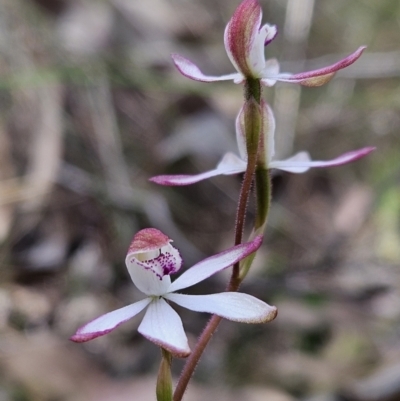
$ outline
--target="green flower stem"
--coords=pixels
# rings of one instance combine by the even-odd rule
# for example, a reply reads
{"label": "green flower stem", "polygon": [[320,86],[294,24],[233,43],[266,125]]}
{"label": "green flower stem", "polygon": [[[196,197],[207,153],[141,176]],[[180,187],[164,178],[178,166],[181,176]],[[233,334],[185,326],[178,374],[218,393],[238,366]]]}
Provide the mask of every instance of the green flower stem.
{"label": "green flower stem", "polygon": [[261,83],[260,79],[258,79],[248,78],[245,82],[244,87],[244,91],[245,101],[247,101],[251,99],[251,98],[255,99],[258,104],[262,103],[261,102]]}
{"label": "green flower stem", "polygon": [[156,389],[156,393],[157,401],[172,401],[172,385],[171,366],[172,358],[171,354],[167,351],[161,347],[162,354],[162,358],[158,374]]}
{"label": "green flower stem", "polygon": [[[248,154],[248,162],[246,171],[244,175],[239,197],[236,219],[235,236],[235,245],[241,244],[242,240],[247,207],[254,175],[256,171],[258,146],[261,130],[261,126],[262,122],[260,105],[261,101],[261,84],[259,79],[247,79],[245,83],[245,126],[246,142]],[[196,344],[183,369],[174,393],[173,401],[181,401],[189,382],[200,359],[207,345],[222,319],[222,318],[214,314],[205,327]],[[232,292],[237,291],[241,283],[240,270],[240,265],[238,263],[234,265],[230,281],[226,290]]]}
{"label": "green flower stem", "polygon": [[[262,124],[261,107],[260,109],[261,97],[261,83],[259,79],[248,79],[245,81],[244,92],[245,98],[244,113],[246,144],[248,157],[247,168],[243,180],[237,209],[235,233],[235,245],[242,243],[243,233],[247,209],[248,201],[256,168],[257,160],[258,146],[260,138]],[[240,263],[236,263],[233,268],[231,282],[236,282],[238,288],[240,284]]]}
{"label": "green flower stem", "polygon": [[[263,235],[267,221],[270,208],[272,187],[270,171],[264,168],[261,168],[257,166],[255,174],[255,181],[256,203],[257,203],[256,210],[256,217],[253,231],[250,236],[249,241],[253,240],[257,235]],[[240,282],[243,281],[248,272],[257,253],[253,253],[240,262],[239,277]]]}
{"label": "green flower stem", "polygon": [[[254,101],[254,99],[250,99],[245,105],[244,110],[245,129],[247,152],[248,155],[247,168],[244,174],[242,185],[239,197],[236,219],[235,236],[235,245],[242,244],[243,233],[247,211],[247,207],[257,163],[257,156],[258,146],[261,128],[261,110],[259,104]],[[239,277],[240,264],[236,263],[233,268],[231,281],[239,281],[234,285],[239,287],[240,283]]]}

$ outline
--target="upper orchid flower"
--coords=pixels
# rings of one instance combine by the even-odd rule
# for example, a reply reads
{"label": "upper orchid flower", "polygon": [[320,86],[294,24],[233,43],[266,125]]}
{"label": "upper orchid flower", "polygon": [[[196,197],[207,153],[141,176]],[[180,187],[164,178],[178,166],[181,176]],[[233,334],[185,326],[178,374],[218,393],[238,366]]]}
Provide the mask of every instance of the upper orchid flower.
{"label": "upper orchid flower", "polygon": [[[293,173],[303,173],[314,167],[329,167],[342,165],[356,160],[367,155],[375,149],[374,147],[367,147],[346,153],[334,159],[326,161],[312,161],[308,152],[304,151],[300,152],[289,158],[284,160],[274,160],[275,147],[274,144],[275,120],[271,108],[262,100],[262,135],[260,143],[260,150],[258,156],[258,163],[259,167],[269,169],[277,169]],[[247,155],[245,137],[243,106],[236,119],[236,133],[240,157],[230,152],[225,154],[215,169],[196,175],[161,175],[150,178],[151,181],[161,185],[187,185],[195,183],[214,176],[223,175],[231,175],[245,172],[247,165]]]}
{"label": "upper orchid flower", "polygon": [[277,33],[276,26],[267,24],[261,26],[262,16],[262,10],[257,0],[244,0],[235,11],[225,30],[224,37],[225,48],[229,58],[237,71],[236,73],[220,76],[205,76],[194,63],[177,54],[172,55],[173,61],[180,72],[185,76],[194,80],[206,82],[232,80],[236,83],[240,83],[248,78],[260,79],[265,86],[272,86],[278,81],[299,83],[306,86],[320,86],[329,81],[337,71],[354,63],[361,55],[365,47],[360,47],[353,53],[336,63],[320,69],[296,74],[284,73],[279,73],[279,62],[275,59],[265,60],[264,47],[272,41]]}
{"label": "upper orchid flower", "polygon": [[258,236],[251,242],[235,246],[225,251],[201,261],[181,275],[178,279],[171,283],[170,275],[177,272],[182,264],[182,260],[177,249],[172,246],[169,238],[158,230],[151,227],[138,232],[131,243],[126,259],[126,264],[132,280],[138,289],[147,296],[145,299],[117,310],[108,313],[79,328],[71,340],[77,342],[84,342],[109,333],[122,323],[133,317],[147,307],[146,313],[138,329],[141,334],[151,341],[179,357],[184,357],[190,354],[190,350],[180,317],[174,310],[167,301],[172,301],[193,311],[213,313],[230,320],[251,323],[267,322],[274,319],[277,313],[276,308],[265,303],[252,296],[243,293],[229,292],[205,295],[187,295],[174,293],[177,291],[189,287],[234,264],[256,251],[262,243],[262,237]]}

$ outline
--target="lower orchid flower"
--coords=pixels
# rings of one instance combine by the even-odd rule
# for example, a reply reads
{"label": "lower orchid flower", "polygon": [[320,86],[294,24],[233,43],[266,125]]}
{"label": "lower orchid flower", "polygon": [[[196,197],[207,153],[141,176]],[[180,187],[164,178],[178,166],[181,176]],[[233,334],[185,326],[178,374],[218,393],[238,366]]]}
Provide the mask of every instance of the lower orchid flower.
{"label": "lower orchid flower", "polygon": [[[303,173],[314,167],[329,167],[338,166],[349,163],[365,156],[372,152],[376,148],[372,147],[366,147],[345,153],[338,157],[327,161],[318,161],[312,160],[308,152],[302,151],[287,159],[281,160],[274,159],[275,149],[274,141],[275,127],[275,121],[273,113],[271,109],[266,102],[262,101],[262,135],[260,143],[260,150],[258,156],[258,167],[266,169],[277,169],[292,173]],[[172,186],[180,186],[193,184],[212,177],[220,175],[232,175],[245,172],[247,167],[247,159],[246,142],[244,124],[244,107],[242,107],[236,119],[236,134],[240,157],[230,152],[225,154],[215,169],[202,173],[194,175],[161,175],[150,178],[151,181],[161,185]]]}
{"label": "lower orchid flower", "polygon": [[106,334],[112,331],[122,323],[135,316],[147,307],[146,313],[138,329],[143,336],[178,357],[185,357],[190,354],[190,350],[180,317],[169,304],[169,300],[181,306],[197,312],[206,312],[218,315],[229,320],[250,323],[261,323],[273,320],[277,313],[276,308],[248,294],[233,292],[228,292],[205,295],[187,295],[174,292],[192,286],[238,262],[257,250],[262,242],[262,236],[256,237],[253,241],[233,247],[225,251],[201,261],[185,272],[172,283],[170,275],[177,272],[182,264],[182,259],[177,249],[172,246],[169,238],[157,229],[149,228],[140,231],[136,234],[130,246],[126,259],[126,264],[130,275],[133,282],[140,291],[146,295],[144,299],[135,303],[108,313],[94,320],[79,328],[71,340],[77,342],[85,342]]}

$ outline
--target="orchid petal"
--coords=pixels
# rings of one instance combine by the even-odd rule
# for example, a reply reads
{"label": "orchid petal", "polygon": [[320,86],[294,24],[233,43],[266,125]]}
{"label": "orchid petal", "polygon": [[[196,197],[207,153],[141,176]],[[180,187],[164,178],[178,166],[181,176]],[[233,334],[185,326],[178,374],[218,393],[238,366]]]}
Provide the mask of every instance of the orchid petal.
{"label": "orchid petal", "polygon": [[247,166],[247,162],[236,155],[234,153],[228,152],[229,153],[225,154],[223,158],[218,165],[217,168],[221,173],[219,174],[230,175],[241,173],[245,171]]}
{"label": "orchid petal", "polygon": [[[278,32],[277,28],[275,25],[265,24],[260,30],[260,31],[265,30],[266,33],[264,41],[264,46],[267,46],[276,36]],[[263,54],[264,56],[264,51]]]}
{"label": "orchid petal", "polygon": [[312,161],[308,153],[306,152],[301,152],[290,158],[282,161],[274,161],[269,164],[269,168],[274,168],[286,171],[293,173],[302,173],[313,167],[329,167],[338,166],[352,162],[361,158],[367,155],[376,149],[373,147],[366,147],[354,151],[348,152],[334,159],[326,161]]}
{"label": "orchid petal", "polygon": [[271,306],[260,300],[248,294],[232,292],[227,292],[218,294],[200,295],[170,294],[165,297],[181,306],[194,311],[211,313],[233,321],[248,323],[264,323],[273,320],[277,314],[277,307]]}
{"label": "orchid petal", "polygon": [[300,83],[301,85],[313,87],[316,86],[320,86],[328,82],[334,75],[338,71],[342,69],[347,67],[352,64],[360,57],[364,50],[365,50],[366,46],[362,46],[353,53],[338,62],[326,67],[319,69],[311,71],[295,74],[283,73],[275,75],[262,76],[262,78],[267,79],[273,79],[284,82]]}
{"label": "orchid petal", "polygon": [[107,334],[123,323],[139,313],[152,301],[151,298],[147,298],[132,304],[108,313],[95,319],[78,329],[75,335],[69,339],[75,342],[85,342]]}
{"label": "orchid petal", "polygon": [[234,80],[235,83],[240,83],[243,79],[242,75],[238,73],[229,74],[220,76],[210,76],[204,75],[198,67],[194,63],[180,55],[176,54],[172,54],[171,56],[176,67],[180,72],[183,75],[193,80],[204,82],[212,82],[219,81]]}
{"label": "orchid petal", "polygon": [[247,163],[234,154],[229,152],[230,153],[225,154],[223,158],[217,166],[216,169],[195,175],[162,175],[153,177],[149,179],[151,181],[160,185],[171,186],[180,186],[193,184],[212,177],[220,175],[231,175],[240,173],[246,170]]}
{"label": "orchid petal", "polygon": [[168,293],[192,286],[215,274],[220,271],[225,269],[243,259],[247,256],[254,252],[261,246],[262,240],[262,236],[257,236],[253,241],[235,246],[218,254],[205,259],[186,271],[177,279],[172,283],[168,290]]}
{"label": "orchid petal", "polygon": [[246,137],[245,132],[244,111],[244,105],[243,105],[240,110],[236,118],[235,122],[237,143],[240,156],[242,159],[247,161],[248,155],[247,157]]}
{"label": "orchid petal", "polygon": [[[224,37],[225,48],[229,58],[237,70],[247,77],[256,77],[253,70],[252,61],[256,61],[254,67],[256,67],[259,61],[258,54],[255,60],[251,60],[252,55],[254,57],[254,52],[259,52],[260,50],[256,48],[256,39],[259,34],[259,30],[262,18],[262,10],[257,0],[244,0],[236,9],[225,30]],[[266,36],[264,30],[262,34],[266,40]],[[263,64],[259,67],[263,68]]]}
{"label": "orchid petal", "polygon": [[[265,69],[265,48],[266,44],[270,43],[275,37],[277,33],[277,28],[273,25],[265,24],[256,34],[252,45],[250,49],[249,58],[250,63],[253,74],[259,76],[261,72]],[[260,22],[261,24],[261,17]]]}
{"label": "orchid petal", "polygon": [[264,144],[266,144],[267,148],[262,150],[266,156],[267,160],[267,164],[270,160],[271,161],[275,153],[275,132],[276,124],[273,112],[270,106],[266,102],[262,101],[263,113],[262,113]]}
{"label": "orchid petal", "polygon": [[[261,77],[275,77],[279,75],[280,67],[278,60],[274,58],[270,59],[268,59],[265,63],[265,67],[261,73]],[[274,86],[277,81],[277,79],[269,78],[262,78],[261,80],[262,84],[268,87],[270,87]]]}
{"label": "orchid petal", "polygon": [[269,163],[268,168],[273,169],[273,168],[293,173],[303,173],[309,170],[310,167],[309,164],[312,161],[308,152],[302,151],[287,159],[280,161],[273,161]]}
{"label": "orchid petal", "polygon": [[175,356],[180,357],[185,357],[190,354],[190,350],[180,317],[164,299],[160,297],[160,299],[155,300],[150,304],[142,321],[138,329],[141,334],[149,340],[170,352]]}

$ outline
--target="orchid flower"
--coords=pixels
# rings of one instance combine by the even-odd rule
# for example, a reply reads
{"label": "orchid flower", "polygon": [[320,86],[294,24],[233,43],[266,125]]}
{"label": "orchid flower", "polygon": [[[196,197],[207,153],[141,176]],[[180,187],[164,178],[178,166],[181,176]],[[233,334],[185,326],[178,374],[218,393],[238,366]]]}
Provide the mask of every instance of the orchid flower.
{"label": "orchid flower", "polygon": [[316,70],[295,74],[279,72],[279,62],[275,59],[265,60],[264,49],[275,37],[277,33],[277,26],[266,24],[261,27],[262,15],[262,10],[257,0],[244,0],[235,11],[225,30],[224,37],[224,45],[229,58],[237,72],[232,74],[217,76],[205,76],[196,65],[187,59],[177,54],[173,54],[172,58],[177,68],[184,76],[197,81],[208,82],[232,80],[236,83],[242,83],[246,78],[259,79],[265,86],[272,86],[278,81],[299,83],[305,86],[321,86],[330,80],[338,70],[345,68],[355,62],[361,55],[366,46],[360,47],[353,53],[341,60],[329,66]]}
{"label": "orchid flower", "polygon": [[235,246],[225,251],[201,261],[185,272],[172,283],[170,275],[177,272],[181,268],[182,259],[177,249],[172,246],[169,238],[157,229],[149,228],[140,231],[136,234],[129,248],[126,259],[126,265],[134,285],[147,297],[140,301],[108,313],[79,328],[71,340],[77,342],[85,342],[106,334],[112,331],[122,323],[135,316],[147,307],[146,313],[138,329],[143,336],[178,357],[185,357],[190,354],[190,350],[180,317],[169,304],[169,300],[183,307],[199,312],[205,312],[216,314],[229,320],[250,323],[256,323],[267,322],[274,319],[277,313],[277,309],[252,296],[243,293],[229,292],[205,295],[190,295],[180,294],[175,292],[191,286],[200,282],[214,274],[231,266],[257,250],[262,242],[262,237],[258,236],[251,242]]}
{"label": "orchid flower", "polygon": [[[277,169],[292,173],[303,173],[314,167],[327,167],[338,166],[352,162],[367,155],[375,149],[374,147],[366,147],[345,153],[338,157],[327,161],[312,161],[308,152],[302,151],[287,159],[283,160],[274,160],[275,148],[274,144],[275,122],[273,112],[266,102],[262,101],[262,134],[258,159],[259,167],[267,169]],[[225,154],[215,169],[195,175],[161,175],[150,178],[151,181],[161,185],[172,186],[180,186],[193,184],[212,177],[220,175],[232,175],[245,172],[247,165],[247,155],[245,138],[244,119],[244,105],[236,118],[236,133],[240,157],[230,152]]]}

